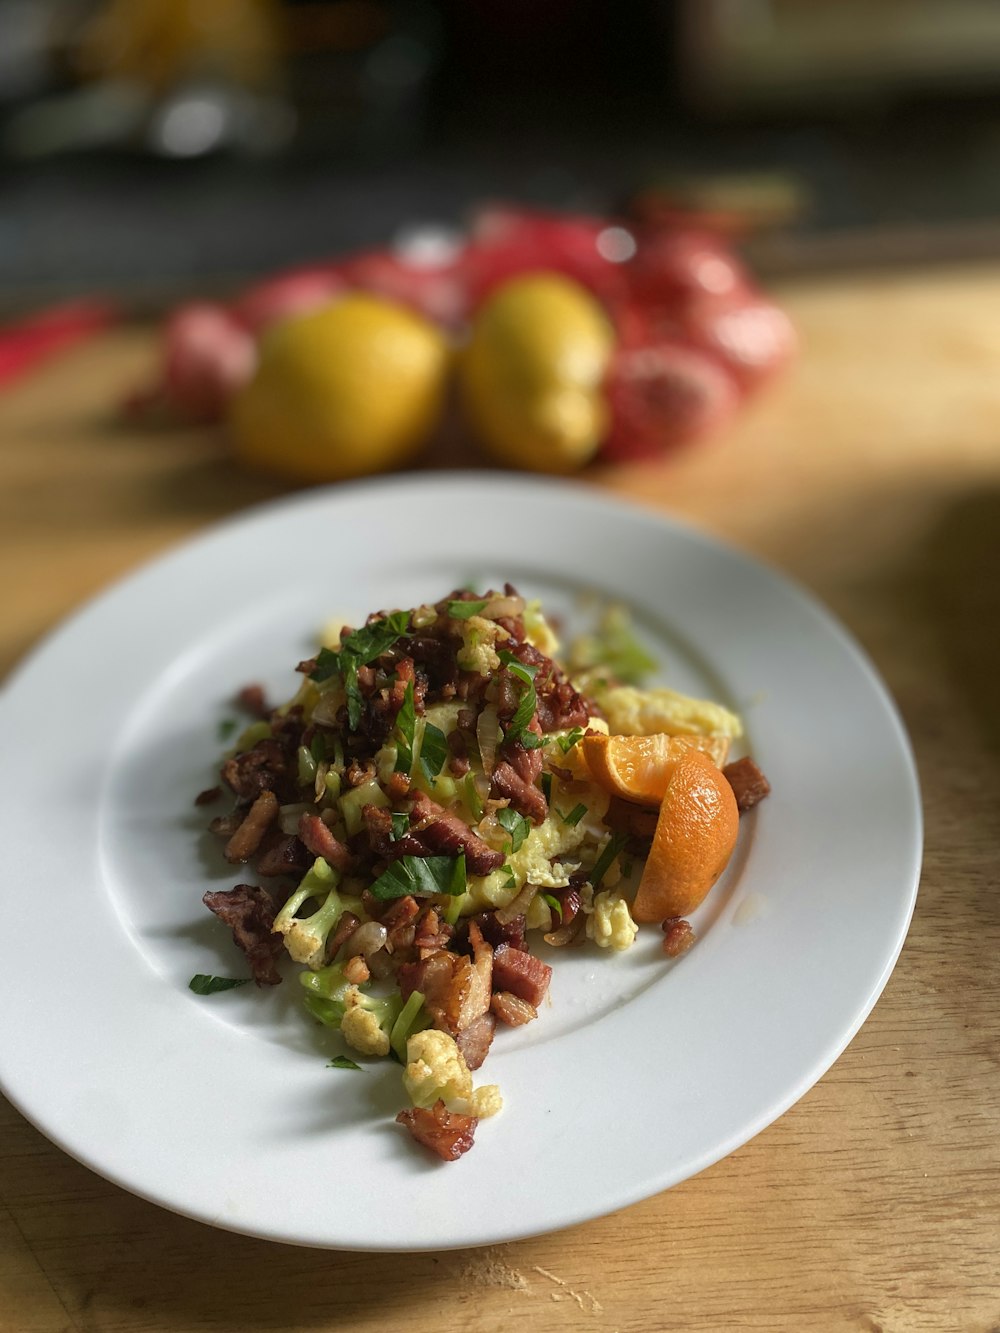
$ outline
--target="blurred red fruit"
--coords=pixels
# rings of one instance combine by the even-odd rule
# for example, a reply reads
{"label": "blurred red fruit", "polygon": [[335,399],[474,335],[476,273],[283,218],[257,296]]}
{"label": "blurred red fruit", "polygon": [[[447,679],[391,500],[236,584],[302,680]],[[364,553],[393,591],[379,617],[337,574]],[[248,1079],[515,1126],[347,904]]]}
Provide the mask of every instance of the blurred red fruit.
{"label": "blurred red fruit", "polygon": [[630,289],[633,299],[644,305],[676,308],[691,298],[705,295],[735,298],[752,287],[750,277],[742,264],[722,238],[706,231],[657,229],[638,233],[636,254],[628,267]]}
{"label": "blurred red fruit", "polygon": [[464,266],[471,308],[475,310],[490,293],[510,278],[534,271],[554,271],[575,280],[611,307],[623,298],[626,292],[625,265],[635,250],[631,234],[623,228],[600,218],[574,217],[500,208],[484,209],[474,221]]}
{"label": "blurred red fruit", "polygon": [[464,261],[460,254],[440,262],[420,262],[407,259],[388,250],[374,250],[348,260],[338,267],[338,274],[345,286],[362,290],[406,306],[434,322],[449,328],[459,325],[467,313],[467,298],[462,267]]}
{"label": "blurred red fruit", "polygon": [[344,291],[347,286],[335,268],[328,266],[291,270],[252,286],[239,297],[232,307],[233,314],[251,333],[258,335],[271,324],[290,316],[303,314],[326,304]]}
{"label": "blurred red fruit", "polygon": [[653,458],[726,424],[739,406],[742,396],[732,376],[720,365],[701,352],[676,342],[661,342],[654,345],[621,349],[614,358],[606,388],[613,424],[600,456],[607,461],[624,461]]}
{"label": "blurred red fruit", "polygon": [[256,364],[256,347],[253,337],[226,308],[208,303],[193,303],[177,309],[168,320],[165,331],[164,393],[169,406],[188,419],[207,422],[220,419],[232,393],[252,377]]}
{"label": "blurred red fruit", "polygon": [[756,390],[789,363],[797,351],[797,338],[793,324],[783,310],[763,297],[751,293],[747,299],[705,298],[692,304],[683,316],[682,329],[690,344],[720,359],[737,379],[746,393]]}

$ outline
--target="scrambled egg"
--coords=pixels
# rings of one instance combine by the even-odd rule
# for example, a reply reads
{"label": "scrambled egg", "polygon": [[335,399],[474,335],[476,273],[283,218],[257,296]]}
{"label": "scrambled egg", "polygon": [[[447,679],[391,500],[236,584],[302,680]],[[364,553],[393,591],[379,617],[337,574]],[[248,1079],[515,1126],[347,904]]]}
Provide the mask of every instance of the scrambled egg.
{"label": "scrambled egg", "polygon": [[[545,889],[565,888],[568,884],[570,876],[580,863],[573,856],[587,844],[596,856],[596,850],[608,837],[603,822],[610,799],[609,795],[593,783],[582,781],[562,782],[554,779],[549,815],[539,826],[532,827],[517,851],[508,855],[506,861],[509,870],[502,869],[484,877],[469,877],[468,908],[463,903],[463,912],[507,905],[527,882]],[[575,823],[568,823],[562,818],[581,804],[586,806],[586,813]],[[556,858],[560,858],[557,866],[551,863]],[[509,883],[512,874],[515,884]]]}
{"label": "scrambled egg", "polygon": [[719,735],[736,738],[743,734],[742,723],[737,715],[715,702],[691,697],[665,687],[642,690],[628,685],[595,690],[596,698],[606,715],[611,735],[649,735],[657,733]]}
{"label": "scrambled egg", "polygon": [[597,893],[593,900],[592,910],[586,920],[586,935],[600,947],[621,951],[632,946],[639,929],[631,915],[626,900],[618,893],[604,890]]}

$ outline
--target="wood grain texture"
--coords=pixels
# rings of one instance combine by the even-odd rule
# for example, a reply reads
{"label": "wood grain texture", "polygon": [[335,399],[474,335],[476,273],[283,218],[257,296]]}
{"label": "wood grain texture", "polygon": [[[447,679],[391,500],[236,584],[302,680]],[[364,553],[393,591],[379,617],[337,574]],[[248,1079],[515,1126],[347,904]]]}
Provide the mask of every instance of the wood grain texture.
{"label": "wood grain texture", "polygon": [[[50,1145],[6,1103],[0,1103],[0,1329],[5,1333],[238,1333],[256,1330],[502,1330],[644,1333],[652,1329],[849,1330],[853,1333],[998,1332],[1000,1315],[1000,599],[1000,269],[983,267],[806,284],[782,292],[801,328],[805,350],[799,367],[720,440],[654,467],[592,470],[590,484],[696,521],[773,561],[817,592],[860,638],[896,696],[913,739],[925,795],[927,857],[912,932],[883,998],[844,1056],[802,1101],[755,1140],[702,1175],[638,1206],[567,1232],[483,1251],[378,1258],[303,1250],[233,1236],[171,1215],[106,1183]],[[3,575],[0,669],[10,668],[57,620],[118,575],[217,517],[284,490],[282,484],[236,472],[215,439],[198,431],[138,431],[114,425],[109,407],[152,360],[150,335],[126,330],[81,349],[0,397],[0,565]],[[627,1110],[621,1127],[604,1127],[580,1155],[627,1139]]]}

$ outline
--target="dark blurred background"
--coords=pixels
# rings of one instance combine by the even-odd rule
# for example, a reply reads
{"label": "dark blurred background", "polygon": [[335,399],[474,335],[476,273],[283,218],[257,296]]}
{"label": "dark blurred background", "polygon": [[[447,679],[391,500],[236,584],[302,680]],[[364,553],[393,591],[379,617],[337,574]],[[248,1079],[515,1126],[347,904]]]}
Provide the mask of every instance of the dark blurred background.
{"label": "dark blurred background", "polygon": [[1000,250],[1000,5],[990,0],[438,0],[0,0],[0,301],[7,310],[80,291],[118,293],[148,308],[191,292],[225,292],[254,274],[387,240],[414,223],[460,226],[473,203],[499,198],[574,209],[614,210],[639,191],[659,191],[704,210],[740,213],[750,223],[752,258],[764,272],[962,256]]}

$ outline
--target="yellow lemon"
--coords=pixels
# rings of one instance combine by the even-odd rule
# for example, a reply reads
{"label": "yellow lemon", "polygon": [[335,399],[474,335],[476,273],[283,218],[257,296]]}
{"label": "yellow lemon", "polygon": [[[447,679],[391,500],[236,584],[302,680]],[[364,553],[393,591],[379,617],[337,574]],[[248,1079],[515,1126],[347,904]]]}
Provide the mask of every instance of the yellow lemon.
{"label": "yellow lemon", "polygon": [[409,310],[373,296],[355,293],[313,312],[277,323],[263,336],[256,375],[232,400],[230,418],[237,455],[249,464],[308,481],[338,480],[390,468],[410,460],[434,428],[441,412],[450,359],[447,342],[433,325]]}
{"label": "yellow lemon", "polygon": [[605,432],[609,416],[602,388],[615,337],[599,303],[580,285],[555,273],[534,273],[508,281],[481,307],[459,365],[463,401],[469,418],[485,446],[498,460],[532,470],[566,472],[580,466],[594,454]]}

